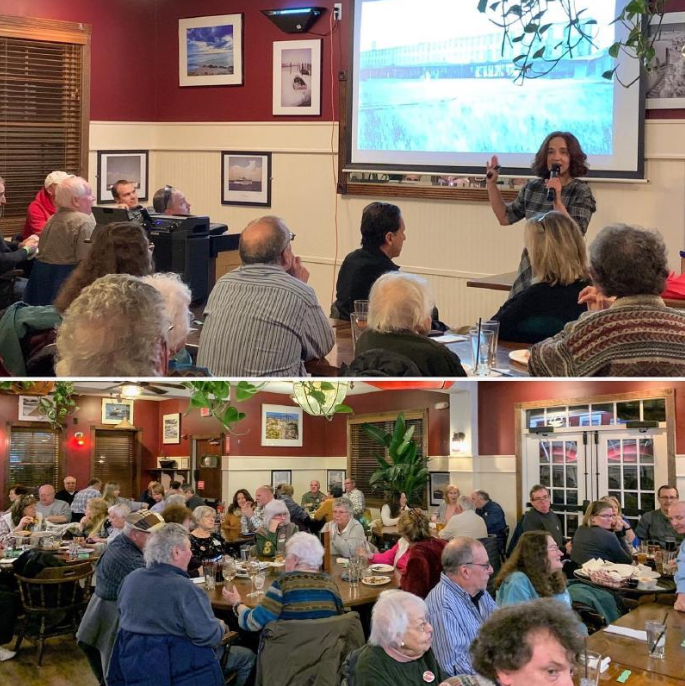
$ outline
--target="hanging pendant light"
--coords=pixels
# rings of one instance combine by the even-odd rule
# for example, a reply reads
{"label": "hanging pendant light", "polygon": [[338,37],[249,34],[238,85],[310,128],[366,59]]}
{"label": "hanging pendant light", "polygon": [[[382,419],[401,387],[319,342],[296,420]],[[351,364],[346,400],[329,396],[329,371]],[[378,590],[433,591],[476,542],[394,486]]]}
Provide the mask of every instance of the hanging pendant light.
{"label": "hanging pendant light", "polygon": [[293,394],[290,398],[308,414],[315,416],[323,416],[330,420],[335,413],[338,406],[342,404],[352,384],[350,382],[328,381],[317,382],[303,381],[301,382],[293,382]]}

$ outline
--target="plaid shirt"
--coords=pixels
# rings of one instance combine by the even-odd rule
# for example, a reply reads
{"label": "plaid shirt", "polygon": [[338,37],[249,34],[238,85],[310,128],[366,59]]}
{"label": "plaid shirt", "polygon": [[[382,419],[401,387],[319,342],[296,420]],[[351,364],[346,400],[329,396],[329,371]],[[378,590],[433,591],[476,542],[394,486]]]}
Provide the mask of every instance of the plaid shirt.
{"label": "plaid shirt", "polygon": [[84,514],[87,502],[92,499],[101,497],[100,491],[89,487],[76,493],[73,501],[71,505],[71,513],[77,513]]}
{"label": "plaid shirt", "polygon": [[365,499],[364,495],[360,489],[354,488],[351,492],[347,493],[343,493],[343,498],[348,498],[352,502],[353,508],[353,514],[356,518],[360,516],[364,513],[365,507]]}
{"label": "plaid shirt", "polygon": [[127,535],[120,535],[110,542],[96,565],[97,580],[95,594],[105,600],[113,601],[117,600],[122,583],[126,576],[136,569],[145,567],[143,553]]}
{"label": "plaid shirt", "polygon": [[[546,199],[547,190],[545,186],[545,179],[537,178],[527,182],[513,202],[508,204],[506,214],[509,224],[513,224],[524,218],[528,219],[538,214],[553,210],[553,203]],[[574,178],[570,183],[562,188],[561,200],[570,215],[580,227],[581,231],[585,235],[592,215],[596,210],[596,203],[589,185],[585,182]],[[531,285],[533,277],[528,251],[524,248],[522,253],[517,276],[509,296],[511,298]]]}

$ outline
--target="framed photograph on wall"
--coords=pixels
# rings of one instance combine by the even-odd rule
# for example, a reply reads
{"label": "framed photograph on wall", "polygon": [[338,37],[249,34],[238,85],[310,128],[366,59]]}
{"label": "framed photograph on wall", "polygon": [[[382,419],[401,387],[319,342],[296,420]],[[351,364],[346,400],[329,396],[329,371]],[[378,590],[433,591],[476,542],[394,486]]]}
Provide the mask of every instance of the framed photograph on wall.
{"label": "framed photograph on wall", "polygon": [[163,414],[163,421],[162,444],[180,444],[181,437],[181,433],[180,429],[181,425],[181,413]]}
{"label": "framed photograph on wall", "polygon": [[102,398],[102,413],[101,424],[116,425],[126,419],[129,423],[133,424],[133,408],[134,400],[107,398]]}
{"label": "framed photograph on wall", "polygon": [[343,470],[327,470],[327,490],[330,491],[333,485],[338,485],[342,488],[344,493],[344,483],[346,476],[346,470],[342,469]]}
{"label": "framed photograph on wall", "polygon": [[430,472],[430,480],[429,503],[430,506],[439,506],[443,502],[450,480],[450,472]]}
{"label": "framed photograph on wall", "polygon": [[97,200],[98,204],[114,203],[114,199],[111,192],[112,185],[119,180],[128,180],[136,185],[138,201],[148,200],[148,151],[139,151],[97,151]]}
{"label": "framed photograph on wall", "polygon": [[48,418],[40,412],[39,406],[40,402],[40,396],[19,396],[18,421],[32,421],[49,422]]}
{"label": "framed photograph on wall", "polygon": [[179,86],[243,85],[243,14],[230,14],[204,17],[197,17],[179,20]]}
{"label": "framed photograph on wall", "polygon": [[222,166],[221,177],[222,195],[221,202],[225,205],[238,205],[271,207],[271,152],[239,152],[223,151],[222,156]]}
{"label": "framed photograph on wall", "polygon": [[269,405],[265,404],[262,407],[262,427],[261,446],[267,446],[302,447],[303,412],[301,408],[292,406]]}
{"label": "framed photograph on wall", "polygon": [[273,115],[316,116],[321,114],[321,39],[314,40],[286,41],[273,42]]}
{"label": "framed photograph on wall", "polygon": [[[685,108],[685,60],[683,56],[685,48],[685,12],[664,13],[660,38],[654,42],[655,58],[653,65],[646,74],[645,90],[646,94],[645,104],[647,109],[668,109]],[[655,17],[649,28],[651,36],[658,30],[659,17]]]}
{"label": "framed photograph on wall", "polygon": [[288,484],[292,484],[292,470],[271,470],[271,485],[274,490],[278,485],[283,483]]}

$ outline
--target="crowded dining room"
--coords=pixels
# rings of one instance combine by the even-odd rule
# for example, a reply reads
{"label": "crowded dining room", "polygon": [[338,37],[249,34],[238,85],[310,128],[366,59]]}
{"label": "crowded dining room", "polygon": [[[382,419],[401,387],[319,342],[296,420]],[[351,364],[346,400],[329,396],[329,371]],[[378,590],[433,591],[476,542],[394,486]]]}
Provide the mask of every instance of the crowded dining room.
{"label": "crowded dining room", "polygon": [[602,377],[685,376],[685,278],[682,265],[685,160],[683,60],[685,1],[513,4],[502,21],[498,2],[431,0],[420,7],[403,0],[323,0],[310,8],[292,0],[201,0],[190,5],[179,0],[1,0],[0,133],[0,374],[11,377],[138,377],[180,375],[227,377]]}
{"label": "crowded dining room", "polygon": [[681,501],[683,382],[627,381],[268,381],[165,381],[23,381],[0,385],[3,514],[0,520],[0,672],[7,683],[96,685],[144,683],[323,684],[606,684],[627,679],[636,684],[681,684],[685,622],[685,501]]}

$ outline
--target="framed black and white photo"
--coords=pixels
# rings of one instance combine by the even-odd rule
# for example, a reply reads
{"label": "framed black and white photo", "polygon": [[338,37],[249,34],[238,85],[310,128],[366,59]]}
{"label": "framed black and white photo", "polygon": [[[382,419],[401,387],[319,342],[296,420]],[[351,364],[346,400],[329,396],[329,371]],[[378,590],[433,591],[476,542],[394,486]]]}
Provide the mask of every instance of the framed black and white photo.
{"label": "framed black and white photo", "polygon": [[102,398],[102,411],[101,424],[116,425],[126,419],[129,423],[133,424],[133,400],[106,398]]}
{"label": "framed black and white photo", "polygon": [[292,406],[269,405],[265,404],[262,407],[262,425],[261,446],[302,447],[303,412],[301,408]]}
{"label": "framed black and white photo", "polygon": [[179,86],[243,85],[243,14],[229,14],[213,16],[179,19]]}
{"label": "framed black and white photo", "polygon": [[271,485],[274,490],[280,484],[292,484],[292,470],[271,470]]}
{"label": "framed black and white photo", "polygon": [[273,115],[317,116],[321,114],[321,39],[314,40],[286,41],[273,42]]}
{"label": "framed black and white photo", "polygon": [[163,415],[162,440],[162,444],[180,444],[180,437],[181,415],[180,413],[174,413],[172,414],[167,414]]}
{"label": "framed black and white photo", "polygon": [[40,396],[19,396],[19,402],[18,417],[19,421],[32,421],[49,422],[48,418],[40,411]]}
{"label": "framed black and white photo", "polygon": [[135,184],[139,201],[148,200],[148,151],[139,151],[97,151],[97,200],[98,204],[115,202],[111,192],[112,185],[120,180],[125,180]]}
{"label": "framed black and white photo", "polygon": [[[652,65],[646,74],[646,109],[668,109],[685,108],[685,12],[664,13],[660,37],[654,43],[655,57]],[[659,17],[655,17],[649,28],[651,35],[658,30]]]}
{"label": "framed black and white photo", "polygon": [[344,483],[346,476],[346,470],[343,469],[339,470],[332,470],[328,469],[327,472],[327,490],[330,492],[332,486],[337,485],[341,487],[344,493]]}
{"label": "framed black and white photo", "polygon": [[225,205],[237,205],[271,207],[271,152],[239,152],[223,151],[222,156],[222,171],[221,175],[222,195],[221,203]]}
{"label": "framed black and white photo", "polygon": [[450,472],[430,472],[430,481],[429,504],[431,506],[439,506],[444,501],[447,488],[450,482]]}

